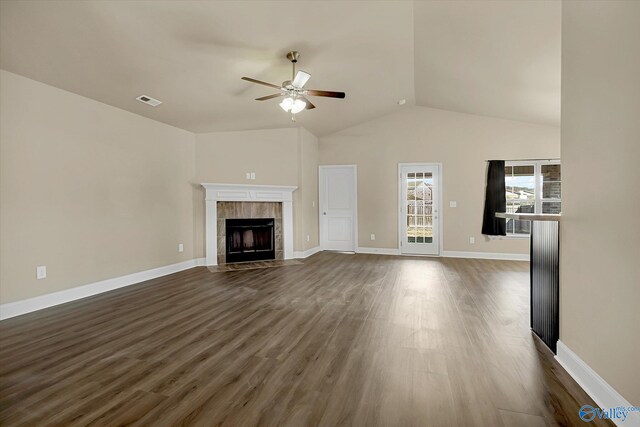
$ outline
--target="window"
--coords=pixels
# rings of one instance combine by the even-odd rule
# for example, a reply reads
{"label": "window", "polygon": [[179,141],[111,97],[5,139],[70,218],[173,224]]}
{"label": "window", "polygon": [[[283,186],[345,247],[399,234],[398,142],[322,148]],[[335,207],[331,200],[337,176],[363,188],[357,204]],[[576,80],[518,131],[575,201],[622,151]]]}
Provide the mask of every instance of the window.
{"label": "window", "polygon": [[[539,161],[506,161],[505,166],[506,208],[507,213],[541,213],[559,214],[561,210],[561,166],[559,160],[543,160]],[[516,236],[528,235],[530,231],[530,221],[506,220],[507,235]]]}

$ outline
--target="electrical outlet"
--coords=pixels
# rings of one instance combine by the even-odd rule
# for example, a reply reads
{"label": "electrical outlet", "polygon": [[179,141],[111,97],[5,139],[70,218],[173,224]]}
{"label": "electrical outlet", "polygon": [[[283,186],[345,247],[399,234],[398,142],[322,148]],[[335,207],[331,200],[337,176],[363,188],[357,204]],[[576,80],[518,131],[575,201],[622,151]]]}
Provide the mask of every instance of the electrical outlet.
{"label": "electrical outlet", "polygon": [[449,205],[451,209],[452,208],[456,208],[457,206],[457,201],[450,201]]}
{"label": "electrical outlet", "polygon": [[184,253],[184,246],[181,242],[178,246],[178,252],[182,253],[183,251]]}
{"label": "electrical outlet", "polygon": [[46,278],[47,274],[46,270],[46,266],[37,266],[36,276],[38,280]]}
{"label": "electrical outlet", "polygon": [[469,237],[469,243],[471,244],[475,244],[475,237],[471,237],[473,236]]}
{"label": "electrical outlet", "polygon": [[306,241],[309,242],[310,240],[310,235],[307,235],[306,237]]}
{"label": "electrical outlet", "polygon": [[250,177],[251,175],[251,180],[255,180],[256,179],[256,175],[255,172],[251,172]]}
{"label": "electrical outlet", "polygon": [[251,179],[251,174],[250,172],[246,172],[246,179],[249,180]]}
{"label": "electrical outlet", "polygon": [[370,240],[374,241],[375,239],[375,234],[371,234],[370,236]]}

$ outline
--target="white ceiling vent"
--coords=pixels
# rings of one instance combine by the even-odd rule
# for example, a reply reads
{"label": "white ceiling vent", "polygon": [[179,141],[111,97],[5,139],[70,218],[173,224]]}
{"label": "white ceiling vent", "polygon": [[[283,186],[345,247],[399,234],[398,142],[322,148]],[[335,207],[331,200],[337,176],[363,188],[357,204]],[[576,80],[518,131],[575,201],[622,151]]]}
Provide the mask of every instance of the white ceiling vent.
{"label": "white ceiling vent", "polygon": [[163,102],[145,95],[142,95],[136,98],[136,99],[144,103],[154,107],[155,107]]}

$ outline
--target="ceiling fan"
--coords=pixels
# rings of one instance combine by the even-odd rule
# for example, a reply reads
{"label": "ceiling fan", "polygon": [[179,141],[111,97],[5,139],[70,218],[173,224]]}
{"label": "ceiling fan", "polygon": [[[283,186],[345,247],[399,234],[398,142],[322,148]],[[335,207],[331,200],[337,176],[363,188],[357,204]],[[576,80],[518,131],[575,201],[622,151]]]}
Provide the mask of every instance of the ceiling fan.
{"label": "ceiling fan", "polygon": [[312,75],[301,70],[296,72],[296,64],[300,55],[298,51],[292,51],[286,54],[286,58],[292,62],[293,71],[291,80],[284,81],[281,86],[248,77],[242,77],[243,80],[271,87],[280,90],[279,93],[256,98],[257,101],[263,101],[281,97],[285,97],[279,105],[284,111],[292,113],[292,121],[295,121],[295,115],[305,109],[312,109],[316,107],[305,97],[310,96],[317,96],[337,98],[345,99],[345,92],[339,92],[307,89],[303,88]]}

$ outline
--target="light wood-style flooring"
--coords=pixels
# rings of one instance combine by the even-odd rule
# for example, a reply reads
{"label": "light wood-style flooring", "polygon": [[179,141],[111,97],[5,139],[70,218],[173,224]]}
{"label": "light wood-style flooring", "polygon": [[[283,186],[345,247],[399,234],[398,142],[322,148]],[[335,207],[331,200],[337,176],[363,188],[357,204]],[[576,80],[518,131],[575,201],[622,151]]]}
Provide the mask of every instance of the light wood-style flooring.
{"label": "light wood-style flooring", "polygon": [[[58,307],[0,322],[0,425],[12,426],[138,425],[143,426],[317,426],[507,426],[584,425],[577,414],[580,406],[593,403],[555,361],[552,355],[529,330],[529,265],[523,262],[360,255],[323,252],[297,265],[233,272],[211,272],[206,268],[197,268]],[[610,425],[593,421],[589,425]]]}

